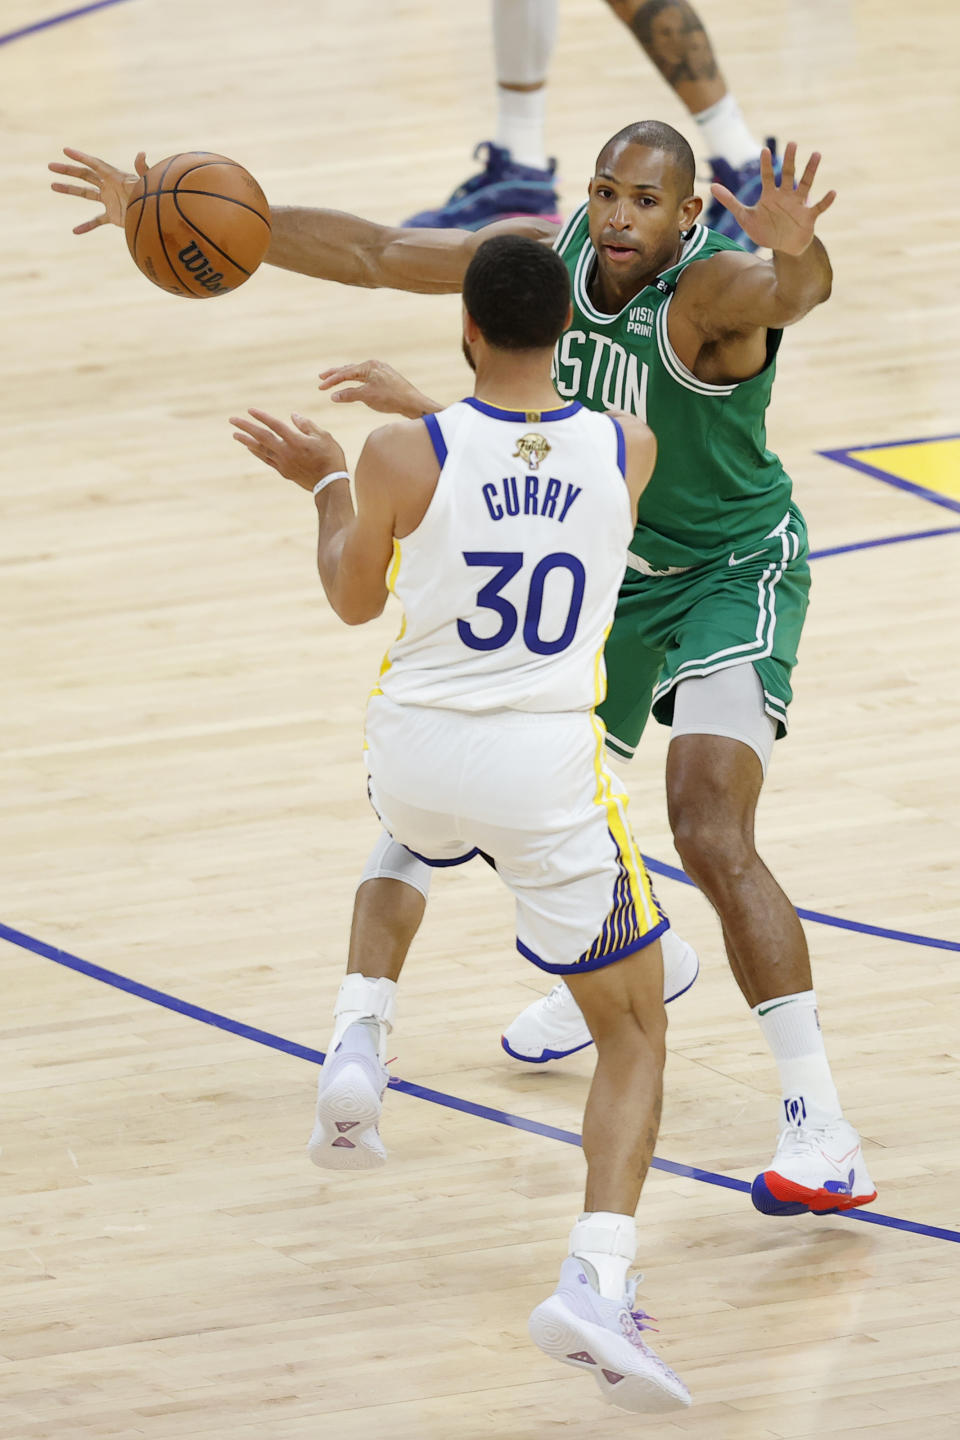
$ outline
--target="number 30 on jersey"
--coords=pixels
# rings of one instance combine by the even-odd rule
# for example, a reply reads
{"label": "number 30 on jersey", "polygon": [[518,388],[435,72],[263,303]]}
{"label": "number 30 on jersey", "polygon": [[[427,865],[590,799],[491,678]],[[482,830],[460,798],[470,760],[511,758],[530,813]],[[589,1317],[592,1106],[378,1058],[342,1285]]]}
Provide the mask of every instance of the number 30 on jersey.
{"label": "number 30 on jersey", "polygon": [[[575,636],[584,597],[585,571],[583,564],[576,556],[565,552],[558,552],[541,558],[531,572],[522,625],[523,643],[529,651],[539,655],[555,655],[568,648]],[[478,591],[476,604],[500,617],[500,627],[492,635],[478,635],[467,621],[457,620],[458,634],[463,643],[473,650],[492,651],[506,646],[516,633],[520,622],[518,611],[502,594],[503,588],[523,569],[523,552],[472,551],[462,553],[467,566],[491,568],[496,572]],[[568,611],[560,633],[556,638],[545,638],[540,634],[546,582],[552,571],[567,571],[572,583]]]}

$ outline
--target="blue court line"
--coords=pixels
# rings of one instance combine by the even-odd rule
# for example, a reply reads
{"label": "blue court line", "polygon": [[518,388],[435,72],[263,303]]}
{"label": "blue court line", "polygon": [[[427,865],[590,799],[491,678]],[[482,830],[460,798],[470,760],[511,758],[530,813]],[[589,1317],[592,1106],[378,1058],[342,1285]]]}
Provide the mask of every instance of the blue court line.
{"label": "blue court line", "polygon": [[852,456],[851,451],[864,451],[896,448],[948,440],[960,439],[957,433],[909,440],[878,443],[860,446],[856,445],[830,450],[822,450],[816,453],[892,485],[924,500],[955,512],[960,512],[960,502],[930,489],[894,475],[887,471]]}
{"label": "blue court line", "polygon": [[24,37],[67,22],[99,10],[127,2],[127,0],[91,0],[91,3],[49,17],[9,32],[0,34],[0,47]]}
{"label": "blue court line", "polygon": [[[0,922],[0,939],[141,999],[226,1032],[318,1065],[324,1063],[324,1053],[196,1005],[89,962],[19,931]],[[393,1077],[388,1084],[390,1089],[478,1118],[574,1146],[582,1145],[579,1134]],[[883,1226],[960,1244],[960,1231],[858,1209],[839,1213],[844,1218]],[[749,1183],[724,1175],[654,1157],[651,1167],[666,1173],[745,1193],[751,1188]]]}
{"label": "blue court line", "polygon": [[906,533],[882,538],[839,545],[811,551],[807,558],[811,561],[847,553],[960,533],[960,524],[946,527]]}
{"label": "blue court line", "polygon": [[[796,912],[800,918],[821,924],[900,942],[960,953],[960,942],[947,940],[874,925],[796,906]],[[695,888],[695,884],[682,869],[643,855],[644,863],[649,871]]]}

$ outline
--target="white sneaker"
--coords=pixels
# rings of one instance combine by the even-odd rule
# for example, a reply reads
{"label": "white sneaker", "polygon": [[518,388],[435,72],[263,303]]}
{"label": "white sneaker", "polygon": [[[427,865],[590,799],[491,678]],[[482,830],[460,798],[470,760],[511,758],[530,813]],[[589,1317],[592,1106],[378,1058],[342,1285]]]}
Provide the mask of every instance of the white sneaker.
{"label": "white sneaker", "polygon": [[642,1323],[650,1318],[629,1308],[634,1302],[630,1293],[619,1303],[604,1298],[593,1288],[579,1260],[570,1256],[561,1267],[560,1282],[555,1293],[535,1308],[529,1319],[529,1334],[541,1351],[565,1364],[592,1372],[606,1401],[632,1413],[664,1413],[691,1405],[691,1397],[685,1385],[642,1339],[640,1331],[651,1327]]}
{"label": "white sneaker", "polygon": [[810,1212],[822,1214],[850,1209],[871,1203],[878,1195],[863,1158],[859,1134],[846,1120],[839,1119],[818,1127],[789,1123],[780,1133],[775,1155],[769,1167],[754,1179],[751,1191],[752,1202],[763,1214],[790,1215]]}
{"label": "white sneaker", "polygon": [[[546,995],[529,1004],[507,1028],[501,1038],[502,1048],[515,1059],[537,1064],[564,1058],[593,1043],[588,1027],[567,985],[561,981]],[[685,941],[668,929],[661,938],[664,968],[664,1002],[669,1003],[690,989],[698,976],[699,964],[697,952]]]}
{"label": "white sneaker", "polygon": [[378,1168],[386,1162],[387,1154],[378,1130],[383,1095],[389,1080],[389,1073],[379,1060],[368,1030],[359,1036],[351,1032],[366,1030],[361,1024],[348,1027],[335,1052],[327,1057],[319,1075],[315,1126],[308,1144],[309,1159],[320,1168],[343,1170],[362,1170]]}

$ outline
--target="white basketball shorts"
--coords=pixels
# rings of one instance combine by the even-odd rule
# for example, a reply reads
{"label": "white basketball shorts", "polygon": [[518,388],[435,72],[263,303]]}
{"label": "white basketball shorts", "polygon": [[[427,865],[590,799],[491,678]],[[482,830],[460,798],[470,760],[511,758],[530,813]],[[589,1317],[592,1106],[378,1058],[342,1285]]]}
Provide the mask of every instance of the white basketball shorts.
{"label": "white basketball shorts", "polygon": [[390,835],[432,866],[459,865],[479,854],[490,860],[516,898],[517,949],[537,966],[554,974],[578,973],[610,964],[650,944],[668,927],[628,824],[626,792],[604,760],[604,726],[594,714],[580,712],[543,714],[502,710],[483,715],[395,703],[380,695],[370,698],[366,722],[366,754],[371,802]]}

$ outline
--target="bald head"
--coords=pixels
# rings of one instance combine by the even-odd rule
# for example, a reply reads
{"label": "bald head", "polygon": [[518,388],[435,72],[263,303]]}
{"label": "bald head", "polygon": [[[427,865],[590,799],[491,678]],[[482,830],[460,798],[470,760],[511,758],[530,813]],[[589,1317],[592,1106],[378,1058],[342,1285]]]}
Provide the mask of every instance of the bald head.
{"label": "bald head", "polygon": [[684,137],[672,127],[662,122],[650,120],[645,120],[629,124],[608,140],[597,157],[596,168],[598,172],[623,148],[632,144],[662,152],[669,159],[671,172],[675,179],[677,198],[684,198],[692,193],[695,179],[695,161],[692,149]]}

